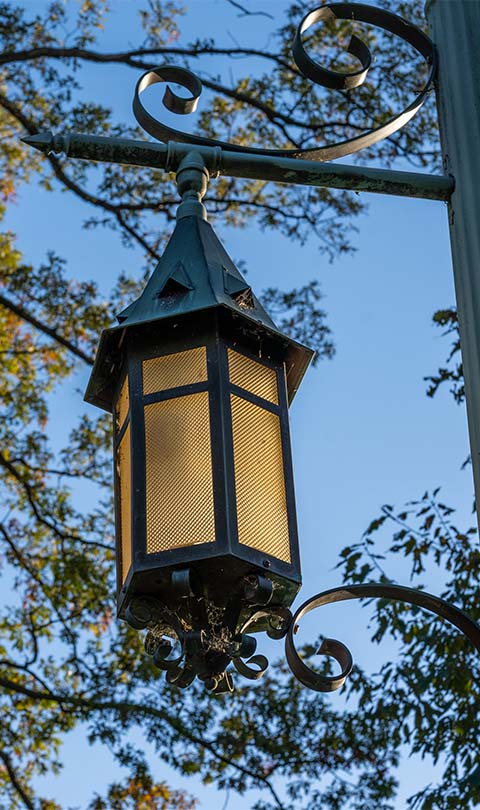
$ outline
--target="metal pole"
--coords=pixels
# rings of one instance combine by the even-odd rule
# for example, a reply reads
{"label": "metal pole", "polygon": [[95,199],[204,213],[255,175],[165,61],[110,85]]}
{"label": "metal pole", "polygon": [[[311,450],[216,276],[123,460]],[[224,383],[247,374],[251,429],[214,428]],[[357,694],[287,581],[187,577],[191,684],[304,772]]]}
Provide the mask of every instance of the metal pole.
{"label": "metal pole", "polygon": [[480,89],[480,2],[471,0],[428,0],[425,9],[433,39],[437,46],[439,65],[436,92],[444,170],[455,177],[455,190],[449,201],[449,224],[464,377],[471,452],[477,509],[477,518],[480,523]]}
{"label": "metal pole", "polygon": [[237,152],[214,147],[175,142],[166,144],[72,133],[63,135],[45,132],[23,138],[24,142],[44,153],[64,154],[69,157],[97,161],[161,168],[167,171],[175,172],[183,159],[190,153],[199,153],[213,176],[217,174],[291,184],[344,189],[360,192],[369,192],[445,201],[449,199],[454,187],[453,178],[446,176],[388,170],[318,161]]}

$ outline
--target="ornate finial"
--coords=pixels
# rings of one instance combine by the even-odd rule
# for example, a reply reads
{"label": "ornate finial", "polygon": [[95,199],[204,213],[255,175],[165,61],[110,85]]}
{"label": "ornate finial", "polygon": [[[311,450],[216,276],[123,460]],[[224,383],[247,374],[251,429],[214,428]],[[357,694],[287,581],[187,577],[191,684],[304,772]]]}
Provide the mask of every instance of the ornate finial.
{"label": "ornate finial", "polygon": [[205,207],[202,202],[207,190],[209,178],[209,173],[205,166],[203,159],[199,154],[192,151],[182,160],[176,174],[176,179],[178,191],[183,200],[177,210],[177,220],[187,216],[197,216],[205,220],[207,219],[207,215]]}

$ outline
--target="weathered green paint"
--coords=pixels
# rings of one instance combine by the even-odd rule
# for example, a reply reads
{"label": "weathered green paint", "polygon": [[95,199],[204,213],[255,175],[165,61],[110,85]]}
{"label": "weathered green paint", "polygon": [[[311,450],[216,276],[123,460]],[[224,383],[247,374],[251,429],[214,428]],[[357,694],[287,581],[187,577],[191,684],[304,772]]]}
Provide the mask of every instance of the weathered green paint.
{"label": "weathered green paint", "polygon": [[197,152],[201,154],[211,175],[219,174],[254,179],[262,179],[280,183],[335,188],[356,191],[437,200],[448,201],[454,189],[454,182],[452,177],[319,162],[299,159],[262,156],[232,152],[218,148],[178,143],[159,144],[134,140],[77,134],[57,135],[50,133],[42,133],[22,139],[45,154],[54,153],[92,161],[110,162],[162,169],[174,173],[187,154]]}

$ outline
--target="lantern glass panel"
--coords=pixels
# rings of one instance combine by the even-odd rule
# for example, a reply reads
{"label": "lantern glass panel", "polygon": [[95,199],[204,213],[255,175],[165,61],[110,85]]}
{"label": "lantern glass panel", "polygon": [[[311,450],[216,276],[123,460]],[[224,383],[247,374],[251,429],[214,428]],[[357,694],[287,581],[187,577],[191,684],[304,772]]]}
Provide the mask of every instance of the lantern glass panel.
{"label": "lantern glass panel", "polygon": [[191,384],[202,382],[207,380],[206,348],[203,346],[198,348],[153,358],[143,361],[143,393],[146,395]]}
{"label": "lantern glass panel", "polygon": [[128,377],[125,378],[119,394],[115,409],[116,425],[117,431],[119,431],[123,425],[128,413],[129,407]]}
{"label": "lantern glass panel", "polygon": [[280,422],[278,415],[232,393],[231,398],[235,484],[239,543],[259,550],[290,564],[291,558]]}
{"label": "lantern glass panel", "polygon": [[228,350],[229,373],[231,383],[240,387],[255,395],[274,403],[278,405],[278,392],[276,371],[269,367],[231,349]]}
{"label": "lantern glass panel", "polygon": [[131,565],[131,457],[130,434],[130,425],[129,423],[121,439],[116,452],[117,486],[119,501],[118,516],[119,514],[120,530],[121,566],[121,579],[123,584],[126,578]]}
{"label": "lantern glass panel", "polygon": [[145,406],[146,472],[147,554],[158,553],[181,547],[215,541],[214,508],[208,391],[196,393],[169,398]]}

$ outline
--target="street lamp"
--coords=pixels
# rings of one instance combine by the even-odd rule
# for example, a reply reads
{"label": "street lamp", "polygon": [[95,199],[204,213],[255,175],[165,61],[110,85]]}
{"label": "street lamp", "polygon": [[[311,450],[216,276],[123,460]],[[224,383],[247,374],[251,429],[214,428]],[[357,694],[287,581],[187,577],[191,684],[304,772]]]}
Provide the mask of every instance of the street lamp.
{"label": "street lamp", "polygon": [[[347,585],[318,594],[300,606],[292,618],[289,608],[301,583],[288,426],[288,407],[312,357],[311,351],[278,331],[206,221],[202,200],[209,180],[221,173],[240,177],[446,200],[452,208],[452,240],[468,404],[480,402],[479,315],[470,311],[480,295],[475,262],[471,263],[468,222],[478,231],[474,211],[480,204],[478,188],[457,154],[465,138],[474,138],[479,127],[462,127],[461,138],[451,138],[458,120],[453,99],[461,98],[467,73],[453,70],[455,92],[439,98],[444,138],[466,188],[464,200],[452,176],[435,176],[323,163],[367,147],[396,132],[416,113],[432,88],[438,66],[435,45],[422,31],[394,14],[360,3],[332,3],[309,12],[299,25],[292,50],[298,69],[310,80],[334,89],[354,89],[365,80],[371,61],[369,49],[355,36],[348,49],[362,67],[348,74],[325,70],[308,56],[301,37],[311,25],[321,20],[350,19],[377,25],[407,41],[427,61],[428,79],[417,97],[403,112],[374,129],[337,144],[300,151],[244,147],[174,130],[147,113],[139,97],[152,84],[169,81],[182,84],[192,95],[186,100],[167,86],[163,102],[173,113],[193,112],[203,87],[192,72],[169,65],[147,71],[138,81],[132,109],[144,130],[167,145],[93,136],[40,134],[23,139],[36,148],[80,158],[163,168],[176,173],[181,202],[174,232],[141,297],[118,316],[119,325],[103,333],[85,399],[113,413],[117,539],[118,614],[138,630],[147,628],[145,648],[172,684],[187,687],[196,676],[217,693],[233,689],[229,663],[248,678],[260,678],[269,663],[263,655],[255,655],[256,641],[249,633],[265,630],[273,638],[286,637],[286,658],[296,678],[318,692],[340,688],[352,667],[350,651],[340,642],[327,638],[318,651],[337,659],[341,673],[324,677],[306,665],[293,646],[299,619],[316,607],[348,599],[382,597],[424,607],[458,627],[480,652],[480,627],[457,608],[432,595],[391,583]],[[448,10],[452,4],[429,2],[440,38],[442,14],[454,33],[477,30],[478,5],[460,2],[462,21]],[[480,407],[469,407],[473,466],[480,502]],[[447,59],[458,59],[455,49],[445,47],[439,56],[445,83]],[[468,87],[477,92],[473,77]]]}
{"label": "street lamp", "polygon": [[115,478],[118,614],[137,629],[153,624],[183,641],[186,669],[173,668],[158,654],[170,651],[160,632],[150,634],[147,645],[174,680],[180,678],[183,684],[197,675],[216,687],[228,688],[231,680],[223,674],[230,660],[253,654],[256,641],[241,631],[248,625],[258,630],[281,626],[301,583],[287,408],[314,353],[278,331],[211,228],[201,201],[207,187],[208,172],[197,154],[184,158],[176,174],[181,201],[175,230],[141,297],[118,316],[119,326],[103,332],[85,400],[113,413]]}

